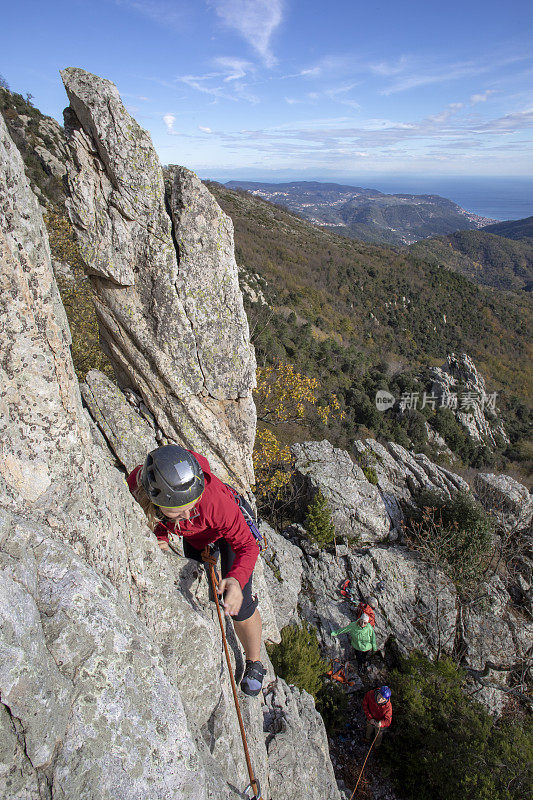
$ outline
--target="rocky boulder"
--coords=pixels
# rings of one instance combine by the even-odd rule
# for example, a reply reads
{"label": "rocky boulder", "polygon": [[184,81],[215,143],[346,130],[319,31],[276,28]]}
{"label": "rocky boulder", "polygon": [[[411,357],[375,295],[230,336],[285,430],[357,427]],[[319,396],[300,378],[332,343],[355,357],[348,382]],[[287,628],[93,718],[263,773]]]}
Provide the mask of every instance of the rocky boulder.
{"label": "rocky boulder", "polygon": [[255,381],[255,359],[238,284],[238,274],[234,256],[232,224],[194,174],[177,167],[173,172],[169,194],[169,213],[161,167],[149,136],[126,111],[112,82],[70,67],[61,73],[71,104],[64,119],[72,158],[68,169],[70,197],[67,204],[93,286],[101,336],[121,386],[136,391],[155,418],[163,436],[205,454],[219,475],[246,491],[253,480],[251,452],[255,428],[255,408],[251,394]]}
{"label": "rocky boulder", "polygon": [[415,496],[422,489],[434,489],[449,498],[460,490],[469,491],[470,487],[464,479],[447,469],[434,463],[424,454],[414,454],[395,442],[387,442],[385,446],[372,438],[354,441],[354,454],[365,470],[372,470],[376,480],[376,484],[394,527],[398,528],[403,520],[405,506],[411,507],[416,504]]}
{"label": "rocky boulder", "polygon": [[477,473],[474,482],[474,490],[477,497],[482,504],[497,520],[500,526],[507,532],[518,532],[527,529],[533,518],[533,499],[527,488],[508,475],[488,473]]}
{"label": "rocky boulder", "polygon": [[300,488],[300,502],[304,510],[317,492],[321,492],[328,502],[331,512],[331,516],[338,536],[365,541],[379,541],[387,536],[390,526],[390,522],[386,507],[377,487],[368,481],[359,465],[354,463],[347,452],[333,447],[327,440],[320,442],[309,442],[292,445],[291,450],[295,458],[295,475]]}
{"label": "rocky boulder", "polygon": [[485,380],[478,372],[471,358],[465,353],[458,355],[451,352],[442,368],[434,367],[431,371],[433,379],[431,391],[439,400],[439,405],[450,408],[467,430],[473,440],[494,447],[502,443],[510,443],[502,421],[498,420],[494,394],[492,399],[487,395]]}

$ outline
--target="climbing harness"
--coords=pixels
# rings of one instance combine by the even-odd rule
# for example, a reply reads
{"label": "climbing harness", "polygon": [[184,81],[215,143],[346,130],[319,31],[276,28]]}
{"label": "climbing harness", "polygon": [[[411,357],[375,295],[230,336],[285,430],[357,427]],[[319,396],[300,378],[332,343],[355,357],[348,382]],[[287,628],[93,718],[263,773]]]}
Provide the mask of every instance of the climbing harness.
{"label": "climbing harness", "polygon": [[259,781],[255,778],[247,744],[246,735],[238,698],[236,685],[231,664],[228,646],[224,628],[224,623],[217,591],[219,582],[215,571],[216,559],[207,545],[202,552],[202,558],[205,564],[208,565],[211,585],[215,600],[222,637],[225,655],[229,673],[235,706],[237,714],[244,751],[250,782],[244,791],[246,794],[249,790],[255,793],[247,799],[249,800],[262,800]]}
{"label": "climbing harness", "polygon": [[359,775],[355,788],[350,799],[351,800],[354,798],[365,767],[367,761],[371,751],[377,738],[378,732],[377,729],[375,735],[371,743]]}
{"label": "climbing harness", "polygon": [[227,488],[231,491],[236,502],[252,534],[258,545],[261,554],[267,549],[268,545],[266,538],[260,531],[252,508],[246,499],[235,489],[230,484],[225,484]]}
{"label": "climbing harness", "polygon": [[355,681],[351,679],[351,674],[355,676],[351,663],[348,661],[343,663],[338,659],[333,659],[330,664],[330,668],[326,675],[328,677],[333,680],[350,687],[354,686]]}

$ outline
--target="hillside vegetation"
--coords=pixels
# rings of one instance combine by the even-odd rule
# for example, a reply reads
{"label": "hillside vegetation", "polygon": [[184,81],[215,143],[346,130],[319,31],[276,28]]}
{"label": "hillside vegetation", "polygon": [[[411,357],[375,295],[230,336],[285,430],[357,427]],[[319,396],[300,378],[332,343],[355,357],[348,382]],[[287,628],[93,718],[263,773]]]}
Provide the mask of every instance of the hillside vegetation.
{"label": "hillside vegetation", "polygon": [[[277,360],[292,362],[301,373],[318,378],[325,398],[331,393],[338,394],[345,417],[337,426],[330,423],[326,437],[339,445],[345,445],[357,435],[379,435],[432,454],[426,439],[424,422],[446,416],[442,423],[465,465],[506,467],[509,460],[530,460],[529,431],[532,413],[528,401],[532,393],[531,301],[528,296],[510,298],[492,289],[481,287],[459,274],[426,261],[406,250],[398,253],[389,248],[370,245],[329,233],[262,199],[210,182],[209,188],[234,222],[237,261],[252,284],[258,277],[273,311],[259,304],[246,304],[260,365]],[[378,413],[373,400],[377,389],[387,389],[398,399],[402,392],[430,390],[429,366],[441,366],[449,352],[467,352],[487,380],[488,390],[500,392],[498,403],[511,436],[511,448],[503,447],[495,460],[485,447],[475,446],[446,409],[414,411],[398,415]],[[288,439],[298,434],[294,429],[287,431]],[[316,429],[312,435],[326,435]]]}
{"label": "hillside vegetation", "polygon": [[[490,226],[480,231],[462,231],[446,236],[432,238],[418,242],[410,246],[411,253],[432,263],[447,267],[464,275],[474,282],[502,290],[533,292],[533,238],[529,236],[507,238],[503,231],[513,232],[506,222],[500,225]],[[528,231],[532,225],[522,227],[522,231]],[[502,235],[496,232],[502,229]]]}

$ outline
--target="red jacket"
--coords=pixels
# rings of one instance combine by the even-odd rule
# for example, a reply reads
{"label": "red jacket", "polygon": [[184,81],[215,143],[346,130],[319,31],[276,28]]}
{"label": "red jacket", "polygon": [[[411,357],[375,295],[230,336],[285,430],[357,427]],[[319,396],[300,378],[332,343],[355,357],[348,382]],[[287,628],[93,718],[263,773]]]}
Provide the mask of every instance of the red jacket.
{"label": "red jacket", "polygon": [[[199,550],[221,538],[226,539],[236,556],[232,567],[226,577],[234,577],[243,589],[253,571],[259,552],[259,547],[238,506],[231,491],[222,481],[212,474],[207,459],[193,451],[189,451],[198,461],[205,477],[205,489],[193,512],[198,512],[191,520],[169,521],[159,522],[154,531],[157,539],[168,542],[169,534],[185,537],[192,546]],[[129,489],[133,493],[137,487],[141,466],[137,466],[127,478]]]}
{"label": "red jacket", "polygon": [[392,719],[392,705],[390,700],[383,704],[378,704],[375,699],[375,690],[369,690],[364,696],[362,704],[363,710],[365,715],[368,720],[376,720],[382,723],[381,727],[385,728],[390,726]]}
{"label": "red jacket", "polygon": [[375,629],[375,613],[371,606],[367,604],[363,601],[361,601],[358,606],[356,610],[356,619],[359,619],[363,613],[367,614],[369,618],[369,624]]}

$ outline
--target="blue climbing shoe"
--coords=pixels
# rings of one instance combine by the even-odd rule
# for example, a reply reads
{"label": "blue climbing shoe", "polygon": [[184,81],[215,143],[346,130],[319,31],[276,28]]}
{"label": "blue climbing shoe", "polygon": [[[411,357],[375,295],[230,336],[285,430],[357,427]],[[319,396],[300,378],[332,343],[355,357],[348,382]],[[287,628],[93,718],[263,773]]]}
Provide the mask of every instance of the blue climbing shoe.
{"label": "blue climbing shoe", "polygon": [[244,674],[240,686],[241,690],[246,694],[250,696],[257,696],[261,690],[264,676],[266,672],[263,665],[260,661],[251,661],[247,660]]}

